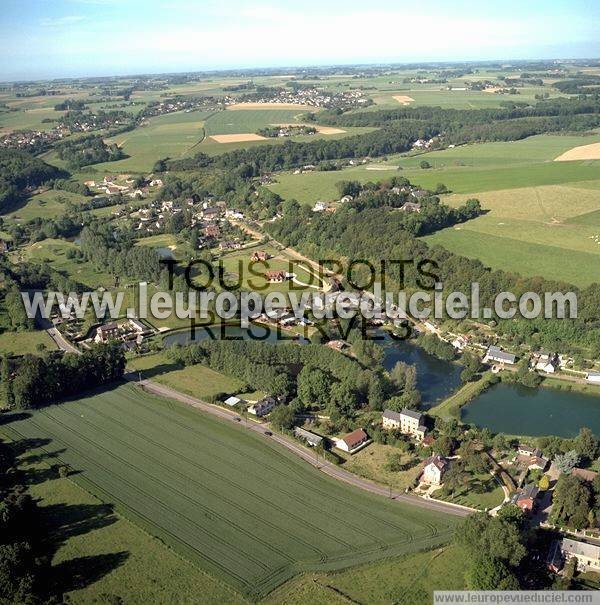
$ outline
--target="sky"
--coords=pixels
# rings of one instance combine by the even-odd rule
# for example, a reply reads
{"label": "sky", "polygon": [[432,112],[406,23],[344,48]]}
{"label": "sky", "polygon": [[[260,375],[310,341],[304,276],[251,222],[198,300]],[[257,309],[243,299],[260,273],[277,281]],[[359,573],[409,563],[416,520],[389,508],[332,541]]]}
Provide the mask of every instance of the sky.
{"label": "sky", "polygon": [[234,0],[2,0],[0,7],[0,80],[154,73],[237,68],[373,63],[515,59],[600,58],[600,3],[596,0],[507,0],[500,1],[434,0],[421,1],[353,0],[257,0],[253,2]]}

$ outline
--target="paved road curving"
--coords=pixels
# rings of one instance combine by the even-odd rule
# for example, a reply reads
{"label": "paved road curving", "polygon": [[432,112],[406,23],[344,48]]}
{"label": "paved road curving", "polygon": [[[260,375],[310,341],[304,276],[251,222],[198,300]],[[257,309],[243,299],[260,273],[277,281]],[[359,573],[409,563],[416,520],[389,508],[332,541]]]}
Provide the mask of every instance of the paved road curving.
{"label": "paved road curving", "polygon": [[[472,509],[458,505],[425,499],[419,497],[392,491],[363,478],[357,476],[333,464],[321,459],[317,460],[315,454],[287,437],[277,433],[267,436],[266,432],[270,430],[268,423],[258,423],[254,421],[246,421],[247,429],[264,436],[276,442],[329,476],[363,490],[386,497],[391,498],[395,501],[442,513],[463,517],[475,512]],[[130,372],[124,376],[129,382],[136,382],[147,391],[154,394],[176,400],[224,420],[231,421],[236,417],[236,413],[217,406],[212,405],[163,385],[149,380],[139,380],[138,372]]]}

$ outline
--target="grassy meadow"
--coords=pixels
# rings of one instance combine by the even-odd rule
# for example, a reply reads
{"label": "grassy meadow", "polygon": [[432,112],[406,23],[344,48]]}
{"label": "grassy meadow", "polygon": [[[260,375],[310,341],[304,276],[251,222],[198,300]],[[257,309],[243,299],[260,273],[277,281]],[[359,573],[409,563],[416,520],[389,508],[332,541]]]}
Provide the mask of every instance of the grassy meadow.
{"label": "grassy meadow", "polygon": [[[491,267],[531,276],[540,275],[584,287],[600,278],[600,272],[589,269],[598,266],[600,246],[595,238],[600,235],[600,184],[599,176],[600,160],[553,162],[554,158],[570,148],[599,141],[600,135],[588,136],[534,136],[517,142],[476,144],[422,154],[389,157],[386,161],[348,168],[337,172],[317,172],[297,175],[286,173],[278,176],[278,182],[268,187],[285,198],[311,204],[318,200],[333,200],[340,197],[335,184],[340,180],[377,181],[399,175],[422,187],[434,189],[439,182],[445,184],[453,193],[442,197],[445,203],[458,206],[470,198],[478,198],[487,212],[474,220],[438,232],[425,238],[429,243],[441,245],[455,252],[480,260]],[[417,167],[426,158],[433,168],[424,170]]]}
{"label": "grassy meadow", "polygon": [[2,428],[14,439],[42,439],[44,451],[77,471],[72,479],[109,504],[204,570],[254,599],[264,595],[302,571],[329,571],[439,546],[450,538],[456,519],[365,494],[328,478],[268,440],[247,432],[243,427],[213,419],[179,403],[151,396],[130,385],[126,385],[8,420]]}
{"label": "grassy meadow", "polygon": [[273,605],[281,603],[288,605],[299,605],[309,602],[314,605],[346,605],[350,603],[368,603],[372,605],[431,605],[434,590],[465,590],[464,576],[467,565],[467,557],[459,547],[452,545],[431,551],[421,552],[390,559],[339,572],[324,574],[308,574],[291,581],[275,591],[264,600],[265,605]]}

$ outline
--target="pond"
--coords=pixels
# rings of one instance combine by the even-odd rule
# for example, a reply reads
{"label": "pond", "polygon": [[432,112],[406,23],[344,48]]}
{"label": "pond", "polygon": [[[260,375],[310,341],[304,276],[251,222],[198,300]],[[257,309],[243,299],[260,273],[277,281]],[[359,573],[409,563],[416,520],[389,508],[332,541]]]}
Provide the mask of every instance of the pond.
{"label": "pond", "polygon": [[278,330],[275,328],[251,323],[251,327],[246,329],[236,325],[228,325],[224,324],[205,328],[197,328],[193,337],[190,330],[177,332],[165,335],[163,342],[166,347],[176,344],[184,346],[193,342],[199,342],[209,338],[218,339],[241,340],[253,340],[271,343],[284,343],[297,342],[304,344],[309,341],[304,338],[296,335],[284,330]]}
{"label": "pond", "polygon": [[461,386],[460,374],[463,369],[457,364],[442,360],[430,354],[409,340],[395,340],[385,331],[378,331],[377,335],[383,335],[385,340],[379,343],[384,347],[385,355],[383,362],[384,367],[390,371],[398,361],[416,366],[417,374],[417,387],[423,397],[421,407],[426,409],[438,403],[449,396]]}
{"label": "pond", "polygon": [[462,421],[482,427],[487,427],[494,432],[502,432],[508,434],[533,436],[552,435],[563,437],[574,437],[581,427],[587,427],[600,437],[600,396],[591,395],[548,388],[533,389],[518,385],[499,383],[477,397],[462,409]]}

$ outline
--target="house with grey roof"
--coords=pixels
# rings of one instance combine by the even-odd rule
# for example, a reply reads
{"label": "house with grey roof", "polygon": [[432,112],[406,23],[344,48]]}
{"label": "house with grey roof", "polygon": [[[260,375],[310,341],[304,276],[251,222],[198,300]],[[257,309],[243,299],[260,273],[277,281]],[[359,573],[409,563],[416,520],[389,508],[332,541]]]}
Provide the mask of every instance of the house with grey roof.
{"label": "house with grey roof", "polygon": [[382,413],[382,425],[384,429],[395,429],[407,435],[413,436],[420,442],[425,436],[427,429],[423,421],[425,416],[422,413],[404,408],[401,412],[397,412],[387,409]]}
{"label": "house with grey roof", "polygon": [[483,361],[489,363],[490,361],[505,364],[514,364],[516,361],[516,355],[503,351],[500,347],[494,346],[490,346],[487,351],[487,352]]}
{"label": "house with grey roof", "polygon": [[319,445],[323,442],[323,437],[300,427],[295,427],[294,434],[297,438],[305,440],[310,446],[315,447]]}
{"label": "house with grey roof", "polygon": [[568,538],[563,538],[561,546],[561,551],[566,560],[574,558],[576,559],[578,571],[593,571],[600,572],[600,546],[586,542],[578,541]]}

